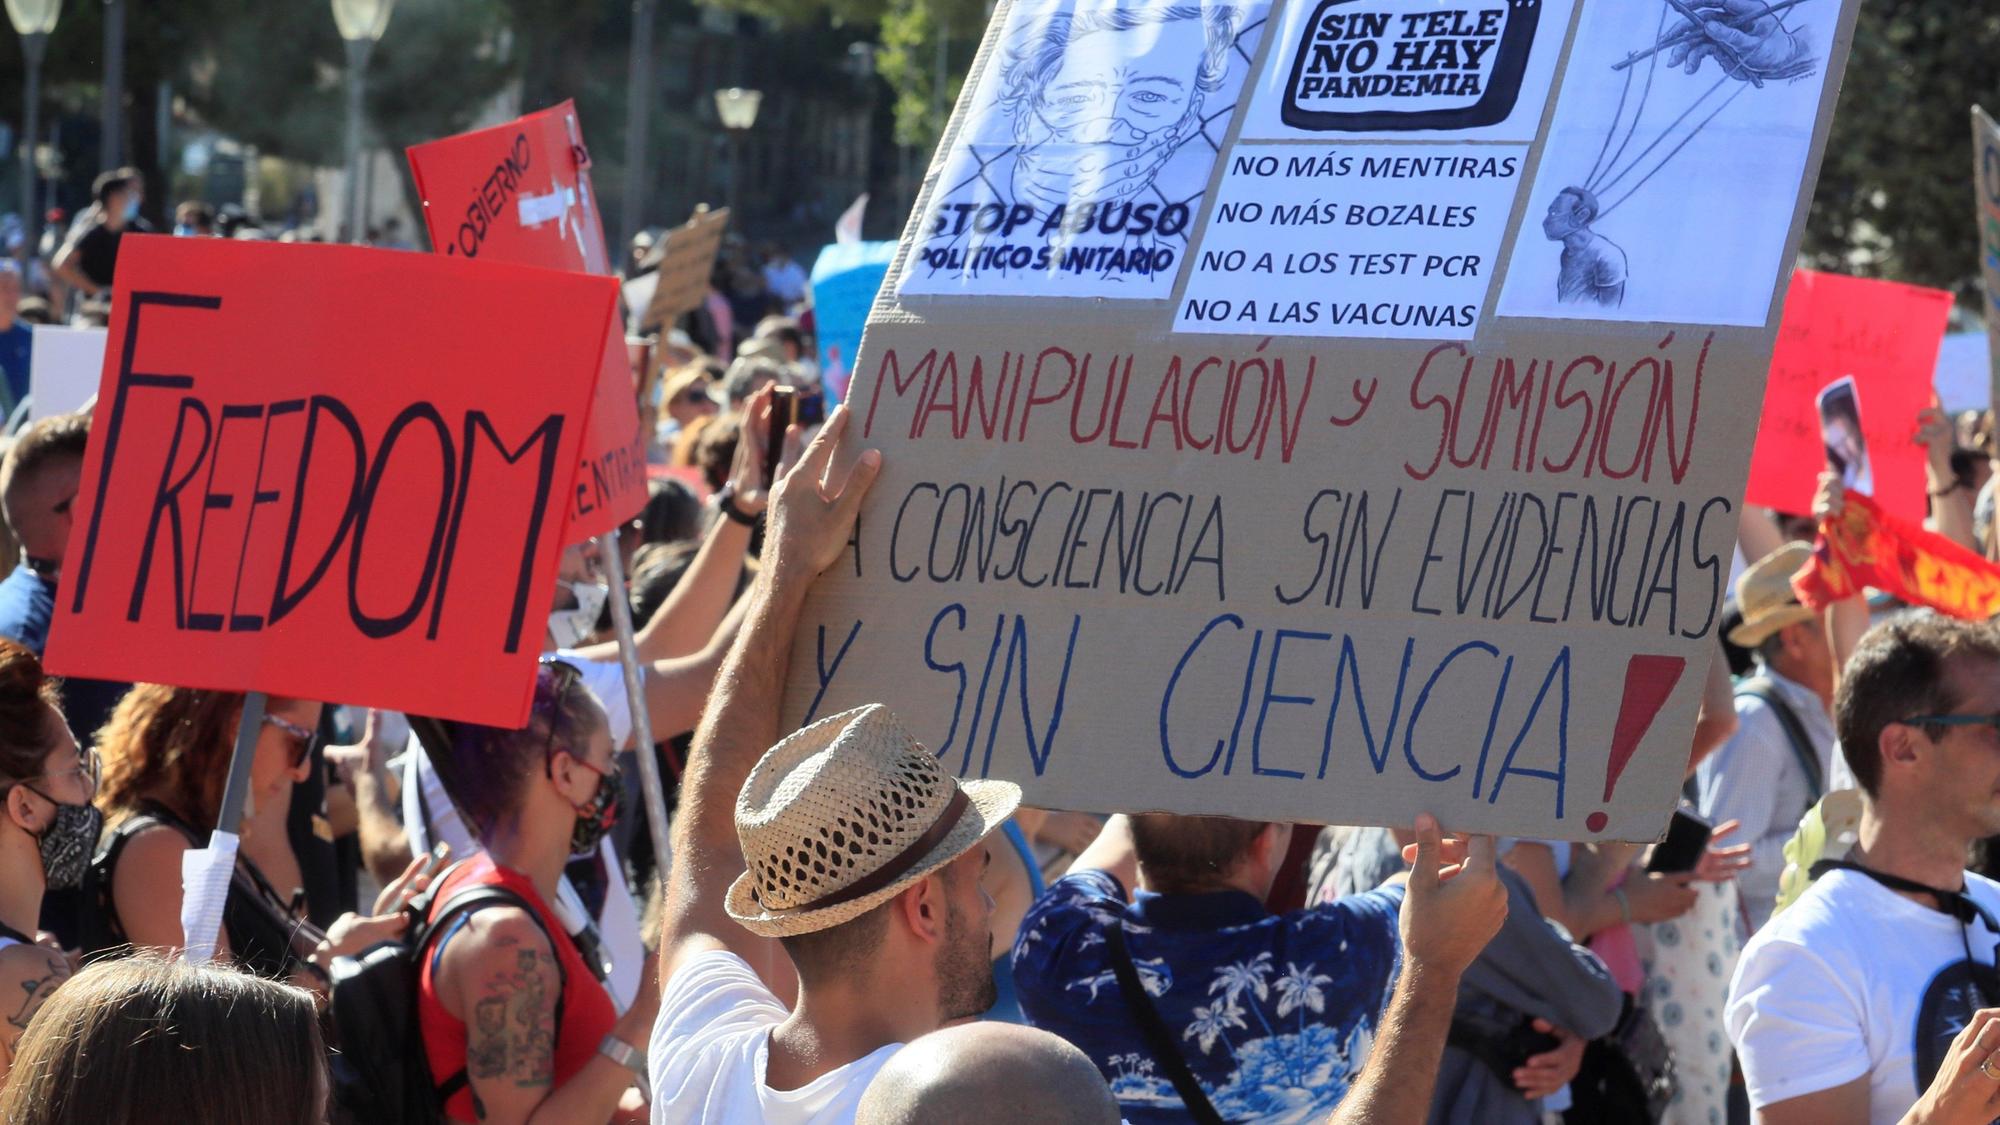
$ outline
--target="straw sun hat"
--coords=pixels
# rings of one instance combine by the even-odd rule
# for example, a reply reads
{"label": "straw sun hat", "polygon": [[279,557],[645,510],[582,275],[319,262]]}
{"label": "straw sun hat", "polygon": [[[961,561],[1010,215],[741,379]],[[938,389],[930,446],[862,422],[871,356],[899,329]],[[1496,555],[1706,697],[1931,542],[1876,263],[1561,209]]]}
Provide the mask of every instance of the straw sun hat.
{"label": "straw sun hat", "polygon": [[860,916],[962,854],[1008,818],[1020,803],[1019,786],[999,780],[957,780],[940,768],[936,755],[915,740],[885,706],[875,703],[825,718],[781,740],[764,755],[746,780],[736,806],[736,825],[747,869],[730,888],[725,906],[729,915],[757,935],[780,937],[818,932]]}
{"label": "straw sun hat", "polygon": [[1728,641],[1744,648],[1754,648],[1775,633],[1792,624],[1814,620],[1817,615],[1800,602],[1791,584],[1791,577],[1804,568],[1811,557],[1811,548],[1803,542],[1792,542],[1783,546],[1746,568],[1736,582],[1736,596],[1744,621],[1729,632]]}

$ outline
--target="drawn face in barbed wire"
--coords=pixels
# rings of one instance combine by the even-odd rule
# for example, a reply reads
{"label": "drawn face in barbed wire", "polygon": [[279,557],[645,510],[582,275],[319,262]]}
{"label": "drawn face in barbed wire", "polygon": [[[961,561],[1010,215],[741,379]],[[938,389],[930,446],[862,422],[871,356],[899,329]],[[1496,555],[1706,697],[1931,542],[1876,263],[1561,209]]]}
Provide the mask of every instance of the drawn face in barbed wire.
{"label": "drawn face in barbed wire", "polygon": [[1035,109],[1055,141],[1077,144],[1137,145],[1180,124],[1197,105],[1196,80],[1206,46],[1205,32],[1200,19],[1181,19],[1118,30],[1108,29],[1088,33],[1070,42],[1060,64],[1043,88]]}
{"label": "drawn face in barbed wire", "polygon": [[1150,184],[1159,170],[1198,126],[1203,96],[1200,87],[1210,32],[1196,8],[1191,16],[1076,31],[1062,46],[1060,61],[1050,69],[1014,122],[1015,137],[1024,145],[1015,174],[1015,190],[1028,200],[1046,207],[1087,201],[1106,204],[1129,198]]}

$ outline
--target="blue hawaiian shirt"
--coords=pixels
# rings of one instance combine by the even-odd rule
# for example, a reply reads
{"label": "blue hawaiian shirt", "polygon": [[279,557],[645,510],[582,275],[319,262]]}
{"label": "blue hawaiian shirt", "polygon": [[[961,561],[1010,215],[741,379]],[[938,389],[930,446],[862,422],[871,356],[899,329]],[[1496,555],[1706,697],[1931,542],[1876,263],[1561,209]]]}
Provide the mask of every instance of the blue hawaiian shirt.
{"label": "blue hawaiian shirt", "polygon": [[1095,1061],[1133,1124],[1187,1121],[1184,1106],[1127,1013],[1107,950],[1103,928],[1121,923],[1141,984],[1182,1048],[1184,1058],[1222,1117],[1239,1123],[1322,1120],[1344,1095],[1363,1064],[1400,964],[1398,920],[1402,888],[1388,888],[1287,914],[1271,914],[1254,896],[1238,891],[1166,896],[1141,891],[1129,906],[1118,879],[1101,870],[1087,870],[1059,879],[1035,903],[1025,919],[1012,956],[1019,1002],[1029,1023],[1068,1038]]}

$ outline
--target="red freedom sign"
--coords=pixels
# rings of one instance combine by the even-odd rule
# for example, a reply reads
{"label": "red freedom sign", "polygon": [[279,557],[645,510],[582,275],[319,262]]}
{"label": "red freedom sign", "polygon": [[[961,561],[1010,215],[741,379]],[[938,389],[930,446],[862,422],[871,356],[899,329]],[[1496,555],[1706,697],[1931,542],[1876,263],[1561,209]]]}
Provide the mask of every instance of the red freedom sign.
{"label": "red freedom sign", "polygon": [[[612,272],[574,103],[567,101],[506,124],[414,146],[407,150],[433,248],[441,255],[597,274]],[[632,374],[625,359],[621,327],[614,322],[573,491],[565,541],[573,542],[603,533],[636,516],[646,503],[645,458]]]}
{"label": "red freedom sign", "polygon": [[331,699],[510,727],[526,721],[576,464],[617,301],[613,279],[351,247],[282,245],[135,236],[122,245],[106,361],[47,654],[51,668],[63,674]]}

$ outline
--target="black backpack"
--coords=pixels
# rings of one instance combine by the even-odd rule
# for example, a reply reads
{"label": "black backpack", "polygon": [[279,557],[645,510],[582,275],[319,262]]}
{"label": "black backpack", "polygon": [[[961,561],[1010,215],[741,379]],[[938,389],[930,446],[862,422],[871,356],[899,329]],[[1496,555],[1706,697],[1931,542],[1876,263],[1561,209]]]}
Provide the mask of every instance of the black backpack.
{"label": "black backpack", "polygon": [[[355,957],[339,957],[333,961],[330,1013],[336,1043],[331,1059],[331,1120],[338,1125],[435,1125],[444,1121],[443,1105],[469,1081],[464,1066],[440,1083],[432,1075],[420,1028],[418,1001],[423,959],[431,954],[432,941],[458,918],[488,906],[506,904],[522,907],[556,951],[556,941],[532,906],[512,890],[497,885],[481,884],[458,889],[445,902],[434,921],[429,919],[434,890],[415,896],[404,909],[412,921],[401,939],[379,943]],[[559,982],[555,1027],[561,1029],[564,982],[559,956],[556,960]]]}

